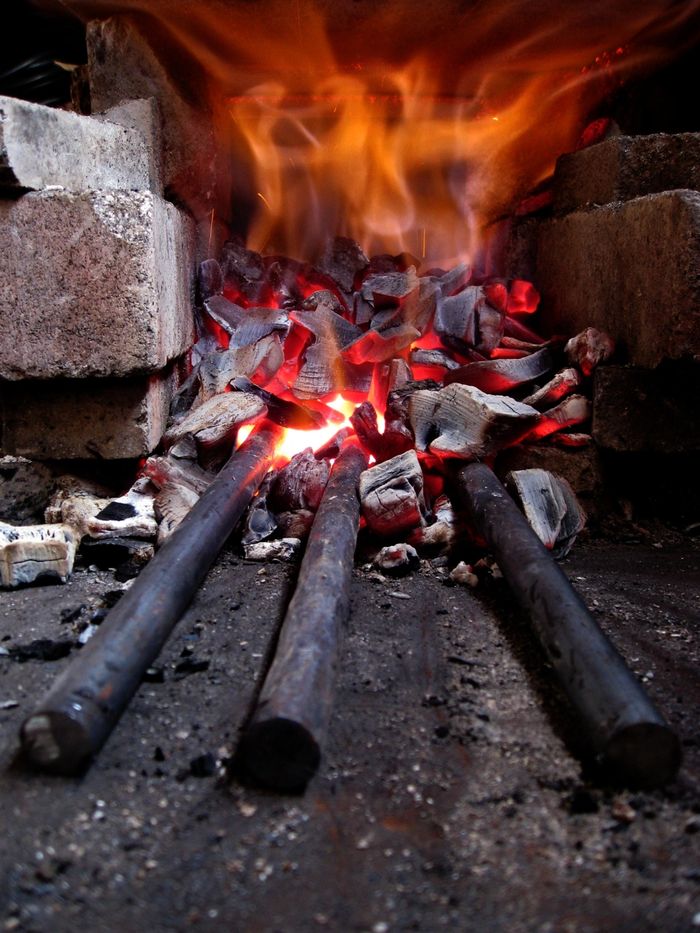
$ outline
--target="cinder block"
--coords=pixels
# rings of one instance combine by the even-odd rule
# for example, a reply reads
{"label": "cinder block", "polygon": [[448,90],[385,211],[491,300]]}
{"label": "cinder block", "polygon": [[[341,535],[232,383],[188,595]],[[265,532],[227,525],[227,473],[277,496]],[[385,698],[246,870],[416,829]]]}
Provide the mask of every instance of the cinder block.
{"label": "cinder block", "polygon": [[620,360],[651,368],[666,358],[700,357],[700,194],[693,191],[672,191],[585,211],[580,211],[542,223],[539,228],[536,283],[542,294],[541,331],[561,333],[564,326],[570,334],[590,325],[609,332],[619,345]]}
{"label": "cinder block", "polygon": [[117,379],[57,380],[43,381],[30,380],[17,383],[3,383],[0,387],[0,398],[2,402],[2,453],[37,460],[70,459],[95,459],[112,460],[137,458],[148,454],[157,446],[165,429],[173,383],[171,376],[156,375]]}
{"label": "cinder block", "polygon": [[700,190],[700,134],[658,134],[642,136],[618,136],[577,152],[565,154],[558,159],[554,177],[554,209],[556,213],[567,213],[588,205],[603,205],[618,201],[625,201],[651,194],[679,189]]}
{"label": "cinder block", "polygon": [[23,190],[40,190],[49,186],[60,186],[73,191],[88,189],[148,189],[150,180],[148,147],[144,135],[134,128],[4,96],[0,100],[0,187]]}
{"label": "cinder block", "polygon": [[161,116],[157,101],[153,98],[127,100],[101,113],[93,113],[93,118],[97,121],[104,121],[122,126],[139,133],[144,138],[148,159],[148,189],[159,195],[163,194],[163,151]]}
{"label": "cinder block", "polygon": [[602,366],[595,372],[592,430],[596,442],[600,447],[618,452],[650,452],[670,454],[700,451],[700,364],[686,363],[674,363],[652,370],[636,367]]}
{"label": "cinder block", "polygon": [[191,291],[194,273],[192,222],[183,212],[150,192],[94,191],[75,193],[58,190],[28,193],[16,200],[0,203],[0,376],[6,379],[111,376],[158,371],[171,359],[182,354],[192,342],[193,326]]}

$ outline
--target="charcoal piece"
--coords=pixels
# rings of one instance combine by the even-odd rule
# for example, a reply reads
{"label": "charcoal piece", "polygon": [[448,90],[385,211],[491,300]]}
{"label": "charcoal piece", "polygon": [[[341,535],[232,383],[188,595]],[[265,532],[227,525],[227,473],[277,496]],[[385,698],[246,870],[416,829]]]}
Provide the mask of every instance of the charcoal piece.
{"label": "charcoal piece", "polygon": [[252,393],[260,398],[267,406],[269,418],[279,425],[299,430],[314,430],[324,426],[326,422],[320,413],[294,402],[282,399],[256,385],[244,377],[237,377],[231,381],[231,385],[234,390]]}
{"label": "charcoal piece", "polygon": [[224,280],[224,287],[240,294],[250,302],[256,301],[264,285],[265,275],[265,265],[262,257],[257,253],[247,249],[240,239],[233,239],[226,242],[223,247],[220,262]]}
{"label": "charcoal piece", "polygon": [[360,478],[359,491],[362,513],[370,529],[380,537],[398,537],[424,524],[423,477],[415,450],[411,450],[364,470]]}
{"label": "charcoal piece", "polygon": [[80,548],[81,555],[89,564],[105,569],[116,568],[128,561],[139,567],[145,566],[153,556],[155,551],[153,544],[137,538],[116,537],[108,539],[96,540],[84,539]]}
{"label": "charcoal piece", "polygon": [[487,303],[482,303],[477,310],[477,338],[475,346],[476,350],[487,355],[498,346],[504,334],[505,320],[505,314]]}
{"label": "charcoal piece", "polygon": [[487,394],[472,386],[453,384],[436,391],[424,390],[413,393],[408,400],[409,416],[418,450],[429,451],[439,456],[466,459],[480,459],[523,438],[541,418],[540,413],[530,407],[506,397]]}
{"label": "charcoal piece", "polygon": [[391,306],[375,312],[372,317],[371,324],[372,329],[378,331],[384,331],[402,322],[402,309],[400,305]]}
{"label": "charcoal piece", "polygon": [[369,401],[366,401],[357,407],[350,417],[350,421],[360,442],[365,450],[369,453],[376,456],[375,452],[381,444],[381,435],[379,431],[377,417],[375,409]]}
{"label": "charcoal piece", "polygon": [[266,383],[275,375],[284,363],[284,352],[278,334],[270,334],[251,345],[239,348],[219,349],[207,356],[200,365],[198,373],[199,391],[199,402],[205,401],[217,394],[225,391],[230,382],[239,376]]}
{"label": "charcoal piece", "polygon": [[450,347],[456,341],[458,347],[463,346],[471,347],[475,346],[477,333],[476,314],[478,303],[483,300],[483,292],[478,286],[470,286],[452,297],[444,298],[438,302],[434,320],[434,330]]}
{"label": "charcoal piece", "polygon": [[95,518],[100,520],[121,521],[133,517],[136,513],[136,509],[132,503],[126,502],[112,501],[106,507],[96,514]]}
{"label": "charcoal piece", "polygon": [[504,280],[499,281],[491,281],[482,285],[483,290],[486,301],[491,307],[505,314],[508,302],[508,290]]}
{"label": "charcoal piece", "polygon": [[335,459],[340,451],[343,443],[353,432],[351,428],[346,427],[340,429],[333,437],[314,452],[315,459]]}
{"label": "charcoal piece", "polygon": [[506,315],[504,323],[504,335],[537,345],[541,345],[545,343],[545,339],[536,333],[530,328],[517,319]]}
{"label": "charcoal piece", "polygon": [[45,639],[37,639],[25,645],[16,645],[8,649],[8,655],[12,660],[22,663],[32,660],[36,660],[52,662],[67,657],[76,645],[74,641],[66,639],[55,640]]}
{"label": "charcoal piece", "polygon": [[456,368],[445,376],[445,384],[456,383],[475,386],[485,392],[495,394],[508,392],[514,388],[542,378],[550,372],[553,362],[549,349],[545,348],[522,358],[504,358],[472,363]]}
{"label": "charcoal piece", "polygon": [[157,544],[159,548],[170,535],[183,521],[200,498],[200,494],[197,490],[186,484],[175,482],[165,482],[161,487],[154,500],[154,506],[158,524]]}
{"label": "charcoal piece", "polygon": [[181,679],[189,675],[206,671],[210,665],[210,661],[205,659],[198,659],[194,656],[190,656],[179,662],[174,666],[175,680]]}
{"label": "charcoal piece", "polygon": [[305,308],[292,312],[291,319],[309,331],[318,341],[338,350],[347,346],[357,339],[363,333],[358,328],[335,311],[332,302],[320,301],[312,308]]}
{"label": "charcoal piece", "polygon": [[301,509],[307,509],[313,511],[317,509],[330,474],[330,466],[326,460],[316,460],[310,447],[297,454],[278,472],[270,490],[268,500],[271,508],[276,512],[291,511]]}
{"label": "charcoal piece", "polygon": [[540,420],[533,428],[528,435],[528,439],[542,438],[565,429],[588,421],[592,413],[592,403],[582,395],[570,395],[553,408],[547,410],[541,414]]}
{"label": "charcoal piece", "polygon": [[359,326],[370,323],[374,314],[374,308],[373,304],[365,299],[360,292],[356,292],[353,297],[353,319],[355,324]]}
{"label": "charcoal piece", "polygon": [[299,305],[304,298],[299,286],[299,279],[297,271],[277,260],[268,266],[266,272],[266,286],[274,295],[280,307],[286,309],[290,309]]}
{"label": "charcoal piece", "polygon": [[355,282],[368,266],[370,262],[359,244],[350,238],[337,236],[327,244],[326,248],[318,264],[319,268],[333,278],[343,290],[348,293],[352,292],[355,286]]}
{"label": "charcoal piece", "polygon": [[361,294],[364,299],[373,303],[375,309],[396,306],[401,298],[405,298],[418,288],[419,283],[415,268],[411,265],[406,272],[392,272],[381,275],[372,275],[365,279],[361,288]]}
{"label": "charcoal piece", "polygon": [[223,275],[222,270],[218,262],[213,259],[206,259],[199,264],[198,281],[199,296],[201,301],[205,301],[217,295],[221,295],[223,288]]}
{"label": "charcoal piece", "polygon": [[450,499],[444,495],[440,495],[436,500],[433,506],[433,522],[412,532],[407,541],[422,553],[435,554],[446,554],[459,542],[463,529],[463,525],[455,513]]}
{"label": "charcoal piece", "polygon": [[438,275],[433,274],[430,278],[439,286],[442,297],[449,297],[454,295],[468,284],[472,276],[472,270],[470,266],[464,263],[461,263],[450,270]]}
{"label": "charcoal piece", "polygon": [[197,455],[196,444],[191,435],[187,435],[170,448],[168,455],[171,460],[180,464],[187,468],[192,464],[196,464]]}
{"label": "charcoal piece", "polygon": [[407,324],[400,324],[381,332],[371,329],[364,334],[344,349],[342,355],[347,362],[356,364],[382,362],[395,356],[420,337],[419,330]]}
{"label": "charcoal piece", "polygon": [[[200,495],[205,491],[214,479],[214,475],[201,467],[197,463],[190,460],[180,460],[174,454],[175,446],[173,446],[166,456],[150,456],[141,469],[141,474],[147,477],[159,490],[168,485],[181,485],[189,488]],[[193,448],[196,457],[196,446],[193,441]],[[191,440],[191,435],[185,435]]]}
{"label": "charcoal piece", "polygon": [[431,279],[420,278],[419,287],[405,298],[401,305],[401,320],[417,329],[421,335],[426,333],[433,321],[437,307],[437,304],[443,293],[440,285]]}
{"label": "charcoal piece", "polygon": [[399,543],[381,548],[374,560],[374,565],[387,575],[398,577],[406,575],[418,567],[420,563],[418,555],[414,547],[405,543]]}
{"label": "charcoal piece", "polygon": [[559,401],[580,385],[581,377],[577,369],[570,367],[559,372],[547,383],[523,400],[524,403],[540,409],[548,407]]}
{"label": "charcoal piece", "polygon": [[266,414],[266,407],[262,401],[255,396],[247,393],[236,392],[217,395],[201,404],[177,424],[169,426],[163,438],[163,444],[168,447],[188,434],[194,436],[200,459],[205,467],[217,465],[224,453],[229,452],[234,442],[238,428],[243,424],[258,420]]}
{"label": "charcoal piece", "polygon": [[[460,363],[453,359],[446,351],[438,349],[428,349],[416,348],[411,351],[410,358],[411,364],[415,365],[440,368],[449,371],[458,371],[467,367],[460,367]],[[461,381],[458,379],[451,381]]]}
{"label": "charcoal piece", "polygon": [[285,310],[273,308],[255,307],[248,309],[238,326],[233,333],[229,345],[231,349],[238,349],[250,346],[274,333],[283,338],[287,335],[290,326],[289,315]]}
{"label": "charcoal piece", "polygon": [[590,327],[569,340],[566,344],[564,350],[569,363],[577,366],[585,376],[589,376],[597,366],[606,361],[611,357],[615,349],[615,343],[610,335],[602,331]]}
{"label": "charcoal piece", "polygon": [[585,526],[586,517],[570,485],[564,478],[545,470],[536,468],[511,472],[506,478],[506,486],[519,504],[534,532],[555,558],[560,559],[568,554],[577,536]]}
{"label": "charcoal piece", "polygon": [[278,530],[283,539],[294,538],[303,541],[307,538],[314,520],[314,513],[309,510],[303,509],[294,511],[278,513],[277,518]]}
{"label": "charcoal piece", "polygon": [[204,307],[207,314],[228,334],[232,335],[236,329],[241,323],[247,314],[246,310],[240,306],[228,300],[222,295],[216,295],[211,297],[204,302]]}
{"label": "charcoal piece", "polygon": [[169,418],[174,421],[181,420],[192,407],[197,397],[200,390],[200,380],[199,369],[201,363],[197,365],[172,397],[169,408]]}
{"label": "charcoal piece", "polygon": [[268,561],[275,560],[283,562],[291,562],[296,560],[301,550],[301,539],[294,537],[287,537],[268,541],[262,541],[244,546],[244,555],[247,560],[256,561]]}
{"label": "charcoal piece", "polygon": [[347,310],[345,306],[336,293],[327,289],[320,289],[311,294],[301,302],[301,306],[302,310],[312,311],[317,309],[321,305],[325,306],[335,313],[342,316]]}
{"label": "charcoal piece", "polygon": [[0,522],[0,587],[11,588],[31,584],[43,579],[66,582],[72,571],[78,537],[75,529],[67,524],[51,524],[20,526],[15,526]]}
{"label": "charcoal piece", "polygon": [[300,310],[292,313],[292,319],[314,335],[315,340],[303,351],[301,366],[293,386],[295,397],[308,399],[321,398],[332,392],[336,392],[352,386],[357,380],[348,370],[340,354],[341,349],[356,339],[361,332],[357,327],[333,311],[328,304],[319,304],[315,310]]}
{"label": "charcoal piece", "polygon": [[540,294],[531,282],[519,279],[511,280],[506,310],[508,314],[530,314],[536,312],[540,299]]}
{"label": "charcoal piece", "polygon": [[208,752],[191,759],[189,766],[189,772],[191,776],[198,778],[204,778],[213,776],[216,772],[216,760],[213,754]]}
{"label": "charcoal piece", "polygon": [[373,396],[377,405],[381,409],[385,407],[388,395],[397,388],[404,385],[412,380],[412,372],[405,360],[401,358],[394,359],[375,365],[374,377]]}
{"label": "charcoal piece", "polygon": [[275,478],[275,474],[271,471],[260,486],[257,495],[253,498],[243,519],[243,530],[240,543],[244,546],[264,540],[274,534],[278,526],[278,522],[269,509],[267,501],[271,486]]}

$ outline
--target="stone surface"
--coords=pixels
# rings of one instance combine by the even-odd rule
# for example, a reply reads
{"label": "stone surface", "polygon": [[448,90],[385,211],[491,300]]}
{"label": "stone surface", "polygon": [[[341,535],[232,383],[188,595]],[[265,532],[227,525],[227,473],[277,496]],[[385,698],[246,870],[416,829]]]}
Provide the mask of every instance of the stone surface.
{"label": "stone surface", "polygon": [[652,368],[665,358],[700,357],[700,194],[693,191],[672,191],[585,211],[580,211],[542,223],[539,229],[536,282],[542,296],[539,330],[559,333],[565,325],[569,333],[591,326],[607,331],[618,344],[618,360]]}
{"label": "stone surface", "polygon": [[26,458],[5,456],[0,458],[0,521],[16,524],[30,524],[38,522],[43,519],[44,509],[54,485],[54,480],[51,472],[44,464],[32,462]]}
{"label": "stone surface", "polygon": [[146,191],[88,191],[77,194],[58,189],[29,193],[14,201],[0,202],[0,343],[0,376],[8,379],[128,375],[160,370],[167,361],[181,354],[192,342],[193,326],[191,293],[194,271],[192,224],[188,217],[173,205]]}
{"label": "stone surface", "polygon": [[554,210],[558,213],[566,213],[588,205],[601,205],[613,202],[630,200],[641,196],[678,189],[700,190],[700,133],[658,134],[639,136],[617,136],[585,149],[563,155],[558,159],[554,177]]}
{"label": "stone surface", "polygon": [[171,392],[171,377],[152,376],[126,379],[27,381],[3,384],[0,390],[2,406],[2,453],[40,460],[65,459],[101,459],[112,460],[138,458],[152,451],[157,445],[165,428]]}
{"label": "stone surface", "polygon": [[652,370],[635,367],[608,366],[600,368],[595,375],[592,431],[597,444],[603,448],[621,452],[635,452],[680,453],[688,451],[700,451],[700,365],[679,363]]}
{"label": "stone surface", "polygon": [[137,128],[84,116],[50,107],[6,97],[0,97],[0,188],[36,190],[55,185],[74,191],[89,189],[140,189],[149,187],[149,154],[145,137]]}
{"label": "stone surface", "polygon": [[122,126],[139,133],[145,141],[148,161],[148,189],[159,195],[163,194],[163,149],[162,130],[160,110],[156,100],[152,98],[127,100],[101,113],[93,114],[95,121],[104,121]]}
{"label": "stone surface", "polygon": [[[115,16],[106,20],[89,22],[87,29],[87,43],[92,109],[103,111],[129,100],[153,97],[158,101],[162,119],[163,163],[163,181],[166,191],[189,209],[198,223],[198,244],[199,258],[216,255],[225,236],[225,223],[231,219],[231,172],[225,170],[227,154],[223,133],[218,127],[228,126],[227,115],[213,114],[206,102],[207,97],[202,75],[190,74],[192,67],[180,54],[175,70],[169,71],[163,59],[167,43],[160,42],[157,51],[133,21],[123,16]],[[185,68],[189,68],[186,79],[190,81],[189,97],[185,97],[177,82]]]}

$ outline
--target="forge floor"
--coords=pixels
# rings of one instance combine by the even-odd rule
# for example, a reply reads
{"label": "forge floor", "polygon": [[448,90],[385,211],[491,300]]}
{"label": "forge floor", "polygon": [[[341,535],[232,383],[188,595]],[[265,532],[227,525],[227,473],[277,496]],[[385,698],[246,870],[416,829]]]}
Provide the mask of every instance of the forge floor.
{"label": "forge floor", "polygon": [[[80,780],[30,774],[15,763],[17,728],[67,661],[0,659],[0,726],[4,752],[0,774],[0,929],[43,931],[324,931],[462,930],[467,931],[687,931],[700,926],[700,716],[699,639],[700,549],[697,539],[678,535],[659,540],[649,531],[614,542],[589,539],[578,544],[563,565],[596,616],[683,739],[685,762],[677,780],[661,792],[607,788],[581,765],[578,730],[502,580],[472,590],[446,585],[439,572],[427,567],[408,578],[384,582],[358,569],[332,727],[320,772],[303,796],[284,796],[253,789],[222,777],[220,763],[230,756],[295,574],[289,566],[248,564],[229,552],[222,555],[158,661],[164,681],[144,683],[99,758]],[[0,595],[0,646],[9,649],[41,638],[72,642],[78,622],[120,590],[113,573],[79,568],[66,586],[40,587]],[[206,670],[175,670],[187,659],[210,662]]]}

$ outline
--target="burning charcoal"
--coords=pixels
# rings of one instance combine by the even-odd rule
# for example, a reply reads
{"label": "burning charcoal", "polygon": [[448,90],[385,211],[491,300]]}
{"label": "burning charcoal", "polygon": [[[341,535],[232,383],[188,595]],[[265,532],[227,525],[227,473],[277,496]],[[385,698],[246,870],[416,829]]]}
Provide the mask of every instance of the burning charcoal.
{"label": "burning charcoal", "polygon": [[477,337],[475,348],[480,352],[488,354],[498,346],[504,334],[505,314],[487,303],[478,305],[477,312]]}
{"label": "burning charcoal", "polygon": [[277,529],[278,523],[268,508],[267,500],[272,483],[275,478],[275,474],[270,472],[261,485],[247,510],[243,520],[243,532],[241,536],[241,542],[244,546],[256,543],[270,537]]}
{"label": "burning charcoal", "polygon": [[359,245],[353,239],[338,236],[328,243],[325,251],[318,264],[319,268],[333,278],[344,292],[349,293],[353,291],[356,280],[369,264],[369,260]]}
{"label": "burning charcoal", "polygon": [[431,279],[420,278],[418,289],[407,296],[401,304],[401,320],[417,329],[421,335],[425,334],[432,322],[436,311],[438,301],[442,294],[440,286]]}
{"label": "burning charcoal", "polygon": [[506,315],[504,322],[504,335],[510,337],[539,346],[546,343],[545,339],[539,335],[516,319]]}
{"label": "burning charcoal", "polygon": [[381,444],[381,435],[379,431],[376,412],[370,401],[366,401],[357,407],[350,417],[350,421],[355,432],[362,445],[368,453],[376,456],[375,452]]}
{"label": "burning charcoal", "polygon": [[328,461],[316,460],[310,447],[293,457],[278,473],[270,491],[269,499],[270,505],[276,512],[304,509],[315,511],[318,507],[330,473]]}
{"label": "burning charcoal", "polygon": [[431,524],[415,530],[409,537],[409,543],[416,547],[422,552],[436,552],[440,554],[448,553],[458,540],[462,529],[459,521],[447,496],[441,495],[435,502],[433,509],[435,521]]}
{"label": "burning charcoal", "polygon": [[552,405],[573,391],[581,382],[581,378],[577,369],[567,368],[557,373],[549,382],[523,400],[524,403],[539,409]]}
{"label": "burning charcoal", "polygon": [[362,473],[360,478],[359,491],[362,513],[370,529],[380,537],[395,537],[424,524],[423,511],[423,476],[415,450],[410,450],[380,464],[375,465]]}
{"label": "burning charcoal", "polygon": [[[142,468],[141,473],[150,479],[153,484],[160,490],[167,485],[178,485],[185,486],[200,495],[206,490],[214,478],[214,475],[201,467],[195,462],[179,459],[174,455],[175,447],[172,447],[166,456],[152,456],[147,460]],[[196,457],[196,448],[193,441],[194,451]],[[185,436],[191,439],[191,435]],[[184,440],[180,444],[184,444]]]}
{"label": "burning charcoal", "polygon": [[335,293],[326,289],[314,292],[305,299],[301,304],[301,309],[307,311],[312,311],[323,305],[336,314],[343,316],[346,310],[346,308]]}
{"label": "burning charcoal", "polygon": [[374,563],[384,574],[392,576],[405,576],[420,565],[420,561],[416,551],[410,544],[400,543],[382,548],[374,559]]}
{"label": "burning charcoal", "polygon": [[476,314],[478,303],[484,300],[482,288],[475,286],[469,286],[455,296],[442,299],[438,303],[434,320],[434,330],[448,346],[454,346],[458,349],[463,346],[474,347],[477,339],[476,320]]}
{"label": "burning charcoal", "polygon": [[198,375],[200,388],[199,393],[199,401],[204,401],[225,390],[228,384],[237,377],[245,377],[265,383],[272,379],[284,363],[284,352],[278,334],[272,334],[246,347],[223,350],[219,349],[202,361]]}
{"label": "burning charcoal", "polygon": [[229,345],[231,349],[238,349],[250,346],[273,333],[279,334],[283,338],[287,335],[290,325],[289,317],[286,311],[280,309],[255,307],[247,310],[243,318],[233,334]]}
{"label": "burning charcoal", "polygon": [[356,325],[360,326],[370,323],[374,314],[374,307],[372,303],[363,298],[360,292],[356,292],[353,298],[353,319]]}
{"label": "burning charcoal", "polygon": [[328,441],[314,452],[315,458],[319,460],[324,459],[335,459],[340,451],[344,441],[353,433],[351,428],[346,427],[341,429]]}
{"label": "burning charcoal", "polygon": [[170,448],[168,455],[172,460],[192,463],[196,463],[197,455],[196,443],[191,435],[187,435]]}
{"label": "burning charcoal", "polygon": [[454,295],[468,284],[472,276],[472,271],[471,267],[464,263],[460,263],[452,269],[439,276],[432,276],[433,280],[439,285],[440,291],[442,297],[449,297]]}
{"label": "burning charcoal", "polygon": [[351,363],[357,364],[373,362],[382,362],[393,357],[420,337],[420,333],[412,326],[403,323],[380,332],[371,329],[364,334],[343,350],[343,358]]}
{"label": "burning charcoal", "polygon": [[559,431],[549,435],[547,439],[549,443],[557,446],[575,448],[590,446],[593,441],[592,435],[580,432]]}
{"label": "burning charcoal", "polygon": [[288,309],[298,306],[302,302],[303,296],[299,288],[298,272],[278,260],[272,263],[267,267],[266,286],[274,295],[281,308]]}
{"label": "burning charcoal", "polygon": [[236,392],[217,395],[201,404],[177,424],[170,426],[163,437],[163,442],[167,447],[189,434],[194,437],[200,454],[207,453],[218,444],[232,442],[239,426],[262,417],[266,412],[266,405],[254,395]]}
{"label": "burning charcoal", "polygon": [[[410,358],[411,364],[419,366],[431,367],[451,371],[459,371],[464,370],[468,367],[460,367],[460,364],[451,357],[446,351],[438,349],[426,349],[416,348],[411,351]],[[470,364],[473,365],[485,365],[483,364]],[[458,378],[453,381],[461,381]]]}
{"label": "burning charcoal", "polygon": [[418,289],[419,282],[415,267],[411,265],[406,272],[392,272],[381,275],[372,275],[365,279],[361,288],[361,294],[364,299],[372,303],[376,309],[380,309],[397,305],[400,299],[405,298],[413,292]]}
{"label": "burning charcoal", "polygon": [[377,406],[381,409],[385,407],[387,398],[390,393],[412,380],[412,372],[405,360],[401,358],[397,358],[375,365],[374,377],[373,397]]}
{"label": "burning charcoal", "polygon": [[92,517],[87,520],[83,531],[93,539],[101,539],[115,537],[131,537],[148,539],[156,536],[157,528],[154,510],[154,501],[153,490],[147,477],[137,480],[126,494],[109,502]]}
{"label": "burning charcoal", "polygon": [[251,393],[258,396],[267,406],[269,418],[279,425],[299,430],[313,430],[324,426],[326,422],[321,414],[296,403],[279,398],[256,385],[244,377],[237,377],[231,381],[232,389]]}
{"label": "burning charcoal", "polygon": [[503,281],[491,281],[482,285],[484,295],[489,306],[505,314],[508,300],[508,289]]}
{"label": "burning charcoal", "polygon": [[468,364],[457,368],[447,374],[445,380],[446,385],[455,382],[467,385],[472,385],[487,393],[505,393],[516,387],[539,379],[548,374],[552,367],[552,357],[550,351],[545,348],[522,358],[498,359]]}
{"label": "burning charcoal", "polygon": [[331,345],[338,350],[342,349],[349,345],[361,335],[361,330],[336,312],[332,301],[317,301],[315,306],[305,303],[305,307],[292,313],[292,320],[299,324],[311,333],[318,342]]}
{"label": "burning charcoal", "polygon": [[568,361],[573,365],[578,366],[585,376],[590,376],[594,368],[611,357],[615,348],[614,340],[606,333],[593,328],[589,327],[566,343],[564,350]]}
{"label": "burning charcoal", "polygon": [[245,248],[240,239],[234,239],[226,242],[222,250],[221,263],[225,288],[239,293],[252,303],[257,300],[264,284],[265,276],[265,265],[261,255]]}
{"label": "burning charcoal", "polygon": [[175,421],[184,417],[194,404],[200,391],[200,364],[194,367],[192,371],[172,397],[169,408],[169,417]]}
{"label": "burning charcoal", "polygon": [[189,486],[172,482],[166,482],[159,490],[154,501],[154,508],[158,523],[157,543],[159,548],[169,536],[188,514],[200,497],[200,493]]}
{"label": "burning charcoal", "polygon": [[540,469],[529,469],[511,472],[506,479],[507,486],[514,495],[534,532],[546,547],[553,552],[554,558],[562,558],[569,552],[579,532],[584,528],[586,516],[580,506],[572,489],[566,480],[546,470]]}
{"label": "burning charcoal", "polygon": [[314,335],[315,341],[304,350],[302,364],[293,386],[293,392],[297,397],[310,399],[322,397],[334,391],[341,391],[348,386],[350,378],[339,352],[362,333],[359,329],[344,318],[334,312],[329,304],[320,303],[314,310],[300,310],[292,313],[292,319]]}
{"label": "burning charcoal", "polygon": [[279,513],[277,516],[278,528],[279,532],[283,538],[297,538],[302,541],[306,540],[313,524],[314,518],[314,513],[309,510],[301,509],[296,511]]}
{"label": "burning charcoal", "polygon": [[207,313],[227,334],[232,335],[241,323],[247,313],[245,309],[227,299],[222,295],[214,295],[204,302],[204,306]]}
{"label": "burning charcoal", "polygon": [[81,544],[81,554],[88,563],[104,569],[114,568],[129,562],[138,567],[143,567],[150,561],[155,552],[153,544],[137,538],[123,537],[114,537],[107,539],[85,539]]}
{"label": "burning charcoal", "polygon": [[297,559],[301,550],[301,541],[297,538],[284,538],[271,541],[264,541],[244,546],[245,559],[253,561],[265,561],[276,560],[284,562],[291,562]]}
{"label": "burning charcoal", "polygon": [[508,314],[530,314],[536,311],[540,301],[540,297],[539,293],[532,283],[524,280],[516,279],[511,282],[506,309]]}
{"label": "burning charcoal", "polygon": [[417,391],[408,398],[409,414],[418,450],[427,450],[439,456],[454,457],[465,459],[480,459],[522,438],[542,416],[534,409],[506,397],[489,395],[474,387],[455,383],[438,391],[426,390]]}
{"label": "burning charcoal", "polygon": [[213,259],[206,259],[200,263],[199,268],[198,283],[200,300],[205,301],[217,295],[221,295],[223,288],[223,274],[219,263]]}
{"label": "burning charcoal", "polygon": [[76,551],[77,539],[75,530],[67,524],[15,526],[0,522],[0,585],[5,588],[12,588],[36,582],[41,579],[51,579],[66,582],[72,571]]}
{"label": "burning charcoal", "polygon": [[591,402],[582,395],[571,395],[554,407],[542,413],[540,421],[528,435],[528,439],[541,438],[574,425],[580,424],[589,420],[592,412]]}
{"label": "burning charcoal", "polygon": [[396,272],[404,272],[412,266],[417,270],[421,262],[416,257],[409,253],[404,252],[396,255],[384,254],[378,254],[371,257],[366,272],[368,276],[389,274]]}
{"label": "burning charcoal", "polygon": [[472,565],[466,563],[462,561],[455,566],[449,575],[451,581],[474,588],[478,586],[479,582],[479,577],[473,571]]}

